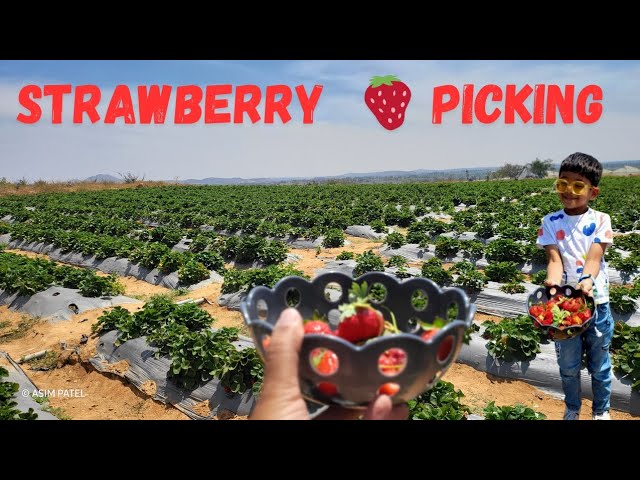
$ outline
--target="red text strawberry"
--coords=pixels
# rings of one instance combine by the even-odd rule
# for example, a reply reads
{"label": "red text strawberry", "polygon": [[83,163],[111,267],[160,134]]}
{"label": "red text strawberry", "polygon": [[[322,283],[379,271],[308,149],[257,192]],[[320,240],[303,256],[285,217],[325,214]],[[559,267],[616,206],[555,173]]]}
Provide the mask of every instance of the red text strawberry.
{"label": "red text strawberry", "polygon": [[392,130],[396,129],[402,125],[405,119],[405,113],[411,98],[411,92],[408,86],[393,75],[375,76],[370,80],[370,86],[366,89],[364,97],[366,104],[381,125],[388,130]]}

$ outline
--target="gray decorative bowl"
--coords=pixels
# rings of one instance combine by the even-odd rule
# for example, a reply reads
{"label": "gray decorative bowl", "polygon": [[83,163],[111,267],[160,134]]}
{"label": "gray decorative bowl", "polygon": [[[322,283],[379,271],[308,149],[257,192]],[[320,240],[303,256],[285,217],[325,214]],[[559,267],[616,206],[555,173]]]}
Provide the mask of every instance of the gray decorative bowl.
{"label": "gray decorative bowl", "polygon": [[[581,291],[568,284],[563,286],[541,287],[530,294],[527,301],[527,312],[532,319],[535,326],[539,328],[546,333],[548,338],[554,341],[561,341],[569,339],[582,334],[591,324],[595,316],[596,311],[594,298],[586,295]],[[542,323],[532,314],[530,310],[532,306],[546,302],[559,295],[563,295],[570,298],[582,298],[591,312],[591,317],[583,321],[582,325],[562,326],[546,325]]]}
{"label": "gray decorative bowl", "polygon": [[[443,375],[458,355],[466,329],[471,326],[476,309],[464,291],[458,288],[441,288],[431,280],[419,277],[401,281],[391,275],[380,272],[369,272],[355,279],[339,272],[321,274],[312,281],[294,276],[283,278],[272,289],[262,286],[253,288],[241,304],[240,308],[246,324],[250,330],[261,358],[265,358],[264,344],[282,312],[291,306],[297,309],[305,320],[311,319],[315,312],[326,317],[331,328],[335,330],[340,320],[339,306],[348,302],[348,294],[354,280],[360,285],[366,281],[370,293],[372,288],[384,294],[384,298],[371,304],[382,313],[386,321],[391,321],[390,311],[394,313],[397,326],[401,333],[377,337],[360,346],[334,335],[305,334],[300,353],[299,375],[302,394],[307,400],[324,405],[337,405],[349,408],[365,408],[376,395],[382,386],[393,384],[393,403],[401,403],[413,399],[432,387]],[[312,364],[312,353],[326,348],[337,355],[337,369],[328,375],[321,374]],[[405,356],[401,371],[389,372],[379,365],[381,356],[391,349],[401,349]],[[437,333],[426,341],[420,336],[424,330],[417,321],[433,324],[437,317],[447,320],[450,307],[457,309],[456,319],[447,322]],[[414,295],[420,295],[424,301],[416,303]]]}

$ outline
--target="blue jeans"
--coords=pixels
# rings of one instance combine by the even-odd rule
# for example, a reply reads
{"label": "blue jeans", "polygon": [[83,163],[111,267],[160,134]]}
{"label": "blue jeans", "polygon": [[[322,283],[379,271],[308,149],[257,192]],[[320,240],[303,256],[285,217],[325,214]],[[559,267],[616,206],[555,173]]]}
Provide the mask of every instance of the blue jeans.
{"label": "blue jeans", "polygon": [[555,342],[555,346],[565,400],[565,404],[568,409],[575,411],[580,411],[582,401],[580,375],[583,348],[586,353],[587,361],[587,368],[592,380],[593,402],[592,412],[595,416],[610,410],[611,382],[611,365],[609,349],[613,335],[614,325],[609,303],[597,305],[595,319],[587,330],[580,336],[566,340]]}

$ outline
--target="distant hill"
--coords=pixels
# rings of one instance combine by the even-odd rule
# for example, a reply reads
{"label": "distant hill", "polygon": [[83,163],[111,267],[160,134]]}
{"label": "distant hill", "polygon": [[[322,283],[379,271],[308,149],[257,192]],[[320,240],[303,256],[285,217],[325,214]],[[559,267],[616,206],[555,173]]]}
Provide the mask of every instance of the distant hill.
{"label": "distant hill", "polygon": [[[353,172],[332,176],[310,177],[270,177],[248,178],[234,177],[230,178],[216,177],[209,177],[201,179],[187,179],[179,182],[183,184],[202,185],[240,185],[291,184],[315,182],[320,183],[381,183],[462,180],[474,181],[487,179],[488,175],[498,170],[500,166],[490,167],[462,168],[439,170],[424,169],[405,171],[395,170],[363,173]],[[602,162],[606,174],[629,174],[636,171],[632,167],[640,168],[640,160],[627,160],[629,161]],[[123,179],[106,174],[99,174],[86,179],[87,182],[103,182],[122,183]],[[559,167],[559,163],[553,163],[548,176],[556,176]],[[174,180],[168,183],[175,183]]]}
{"label": "distant hill", "polygon": [[310,177],[287,177],[265,178],[228,178],[210,177],[202,179],[189,179],[181,181],[181,183],[188,184],[213,185],[236,185],[259,184],[272,184],[314,182],[323,183],[336,182],[379,183],[386,182],[426,181],[463,179],[474,180],[485,179],[488,174],[494,171],[499,167],[483,167],[479,168],[469,168],[442,170],[427,170],[423,169],[410,171],[386,171],[362,173],[355,172],[332,176]]}
{"label": "distant hill", "polygon": [[83,181],[86,182],[101,183],[122,183],[123,181],[122,179],[108,174],[99,174],[89,177]]}

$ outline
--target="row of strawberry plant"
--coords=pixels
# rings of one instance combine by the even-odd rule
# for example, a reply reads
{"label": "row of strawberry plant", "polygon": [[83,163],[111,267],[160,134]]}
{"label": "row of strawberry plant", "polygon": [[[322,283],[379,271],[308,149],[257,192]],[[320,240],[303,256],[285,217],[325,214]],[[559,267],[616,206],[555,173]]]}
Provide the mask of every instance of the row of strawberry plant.
{"label": "row of strawberry plant", "polygon": [[257,286],[263,285],[268,287],[272,287],[281,279],[287,276],[300,276],[309,279],[303,272],[290,265],[279,266],[274,265],[263,268],[256,268],[243,270],[231,269],[226,270],[224,274],[224,280],[221,289],[221,293],[225,294],[239,292],[247,292]]}
{"label": "row of strawberry plant", "polygon": [[[459,255],[474,262],[483,258],[490,262],[510,261],[519,265],[527,263],[542,265],[546,264],[546,257],[544,251],[536,246],[537,228],[531,227],[535,232],[525,238],[512,237],[495,239],[485,244],[479,240],[460,240],[455,238],[440,236],[429,237],[422,233],[416,233],[412,228],[419,228],[419,224],[412,224],[406,236],[398,232],[391,233],[384,238],[384,243],[395,250],[408,243],[417,244],[421,248],[426,248],[434,244],[435,254],[441,258],[453,258]],[[616,237],[614,245],[607,249],[605,258],[609,265],[618,271],[624,282],[640,271],[640,249],[636,246],[639,242],[634,238],[640,236],[634,233]],[[628,256],[623,256],[621,250],[630,252]]]}
{"label": "row of strawberry plant", "polygon": [[28,258],[21,255],[5,252],[0,252],[0,288],[9,294],[16,293],[29,296],[47,289],[52,286],[57,285],[68,288],[78,289],[83,296],[92,297],[119,295],[124,292],[124,288],[117,280],[116,276],[112,275],[104,277],[96,275],[93,271],[66,266],[60,266],[49,260],[38,258]]}
{"label": "row of strawberry plant", "polygon": [[[500,290],[508,294],[523,293],[527,290],[521,283],[525,278],[515,261],[496,261],[481,269],[468,260],[456,262],[448,270],[444,268],[442,259],[434,257],[421,263],[421,276],[431,279],[440,286],[455,286],[463,289],[470,294],[480,293],[489,281],[503,283]],[[631,285],[610,285],[610,300],[612,311],[622,315],[635,312],[637,308],[636,299],[640,298],[640,278],[637,278]],[[370,271],[385,271],[384,260],[379,256],[370,250],[356,256],[350,252],[343,252],[336,257],[337,260],[356,259],[356,266],[352,274],[357,276]],[[403,267],[408,263],[402,256],[392,256],[388,261],[386,267],[401,267],[396,275],[402,278],[410,276]],[[547,272],[543,269],[531,275],[531,283],[542,286]],[[523,311],[525,306],[523,302]]]}
{"label": "row of strawberry plant", "polygon": [[[148,238],[144,241],[125,236],[115,238],[109,235],[99,235],[87,232],[63,230],[42,225],[24,224],[13,224],[5,228],[6,233],[10,233],[13,239],[49,243],[68,252],[78,252],[88,255],[94,255],[99,259],[107,258],[112,256],[130,259],[134,263],[138,263],[147,268],[157,268],[166,273],[177,270],[191,257],[209,269],[221,272],[224,268],[224,260],[235,261],[240,263],[257,261],[265,265],[276,264],[285,260],[288,250],[284,243],[254,236],[234,237],[223,237],[210,232],[190,232],[179,230],[169,230],[173,232],[169,235],[164,227],[143,231],[148,233]],[[172,251],[171,247],[184,236],[194,235],[188,254]],[[156,237],[155,232],[165,231]],[[143,234],[138,234],[138,238],[143,238]]]}
{"label": "row of strawberry plant", "polygon": [[255,348],[238,349],[232,342],[238,340],[239,329],[224,327],[213,332],[210,327],[214,320],[209,314],[193,304],[175,305],[166,297],[159,296],[152,299],[144,305],[143,309],[132,314],[121,307],[116,307],[102,315],[92,327],[95,332],[103,332],[116,329],[118,333],[117,345],[134,338],[146,336],[148,342],[157,348],[156,357],[167,356],[171,359],[169,375],[181,387],[192,389],[214,378],[219,379],[224,389],[230,392],[239,393],[252,389],[254,393],[259,393],[263,372],[263,367]]}
{"label": "row of strawberry plant", "polygon": [[[498,322],[485,322],[482,337],[488,340],[486,345],[488,354],[494,358],[509,362],[518,361],[532,361],[541,350],[540,345],[549,341],[540,329],[536,328],[528,315],[523,315],[513,319],[504,318]],[[614,371],[630,381],[633,389],[640,392],[640,327],[632,327],[622,322],[615,322],[614,333],[611,345],[611,354]]]}
{"label": "row of strawberry plant", "polygon": [[612,354],[612,363],[615,369],[625,377],[629,379],[633,388],[640,393],[640,327],[632,327],[621,322],[616,322],[614,329],[614,335],[611,346]]}
{"label": "row of strawberry plant", "polygon": [[0,421],[5,420],[35,420],[39,417],[31,407],[27,412],[21,412],[19,409],[15,408],[18,404],[14,399],[19,389],[19,384],[14,382],[10,382],[2,380],[3,378],[8,376],[9,374],[8,370],[0,366]]}
{"label": "row of strawberry plant", "polygon": [[72,232],[64,230],[20,224],[15,224],[8,227],[12,240],[20,240],[30,242],[40,242],[53,245],[66,253],[78,252],[84,255],[93,255],[98,259],[104,259],[110,257],[128,258],[132,263],[141,265],[149,269],[158,268],[164,273],[170,273],[177,270],[181,284],[190,285],[209,278],[209,269],[223,269],[224,261],[210,252],[201,252],[194,254],[173,251],[163,244],[159,243],[145,243],[126,237],[114,238],[108,235],[100,235],[83,232]]}
{"label": "row of strawberry plant", "polygon": [[[191,228],[207,225],[231,231],[241,230],[251,233],[264,223],[311,229],[343,228],[355,224],[378,224],[408,226],[428,212],[446,212],[453,215],[452,227],[445,227],[453,231],[468,230],[474,226],[485,239],[497,233],[510,238],[519,238],[526,229],[528,237],[538,225],[543,214],[558,208],[557,196],[552,190],[552,179],[506,182],[473,182],[416,184],[356,185],[237,186],[185,187],[177,186],[102,192],[79,192],[71,194],[51,194],[0,199],[0,215],[17,213],[29,206],[41,211],[75,216],[100,215],[128,220],[148,219],[159,224]],[[604,177],[602,194],[593,202],[593,207],[612,213],[613,224],[618,231],[632,230],[637,223],[638,209],[634,199],[640,188],[636,179]],[[476,206],[457,213],[455,207],[462,204]],[[335,201],[336,197],[342,199],[338,205]]]}
{"label": "row of strawberry plant", "polygon": [[84,231],[92,233],[116,236],[123,236],[131,233],[141,228],[141,223],[128,219],[122,219],[101,213],[96,213],[81,215],[77,215],[61,214],[60,212],[48,208],[45,210],[36,209],[32,210],[23,209],[14,211],[11,214],[13,222],[26,223],[34,225],[46,225],[52,228],[57,228],[67,230]]}
{"label": "row of strawberry plant", "polygon": [[[452,383],[440,380],[433,388],[416,398],[408,402],[410,413],[409,418],[413,420],[466,420],[471,411],[469,407],[461,403],[461,399],[465,396],[461,390],[456,390]],[[483,417],[487,420],[542,420],[547,419],[545,415],[521,404],[502,406],[496,406],[494,401],[490,401],[483,409]]]}

